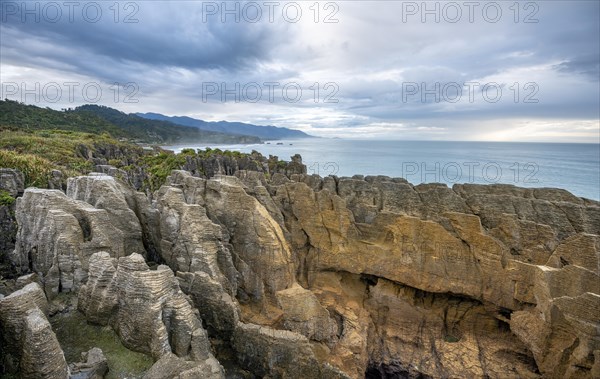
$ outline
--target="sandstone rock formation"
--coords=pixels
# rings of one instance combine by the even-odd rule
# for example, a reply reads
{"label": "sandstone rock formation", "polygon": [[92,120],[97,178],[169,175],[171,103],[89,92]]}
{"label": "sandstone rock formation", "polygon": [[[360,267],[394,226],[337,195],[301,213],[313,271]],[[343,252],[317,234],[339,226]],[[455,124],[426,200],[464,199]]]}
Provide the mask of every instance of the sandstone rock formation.
{"label": "sandstone rock formation", "polygon": [[[186,272],[204,271],[221,284],[230,295],[239,297],[240,301],[256,308],[263,317],[278,318],[270,312],[276,312],[274,295],[278,291],[287,288],[295,282],[290,248],[280,225],[259,201],[245,192],[241,181],[234,177],[217,176],[208,180],[193,177],[188,173],[176,170],[170,180],[173,186],[162,188],[158,193],[157,205],[161,215],[159,234],[162,238],[160,246],[163,259],[175,270]],[[179,262],[174,261],[173,257],[177,257]]]}
{"label": "sandstone rock formation", "polygon": [[23,288],[5,297],[0,300],[0,329],[2,337],[2,366],[9,372],[18,372],[22,378],[42,378],[63,379],[67,377],[68,369],[63,352],[49,323],[44,312],[47,312],[48,304],[43,291],[37,283],[30,283]]}
{"label": "sandstone rock formation", "polygon": [[18,170],[7,168],[0,168],[0,190],[6,191],[10,196],[15,197],[23,193],[24,189],[24,184],[25,180],[24,176],[22,172]]}
{"label": "sandstone rock formation", "polygon": [[224,239],[221,227],[215,224],[208,218],[205,208],[194,203],[190,204],[186,203],[183,191],[173,187],[163,187],[158,196],[156,203],[160,216],[158,229],[152,233],[155,237],[161,258],[175,271],[188,272],[204,271],[220,283],[231,296],[237,292],[238,284],[238,274],[234,266],[230,250],[230,246]]}
{"label": "sandstone rock formation", "polygon": [[187,361],[179,357],[172,353],[167,353],[157,361],[143,377],[145,379],[192,379],[196,378],[217,379],[223,378],[223,370],[218,361],[213,356],[200,363]]}
{"label": "sandstone rock formation", "polygon": [[76,291],[86,278],[89,258],[93,253],[100,251],[108,251],[114,256],[124,256],[126,243],[123,232],[116,227],[106,211],[68,197],[62,192],[55,190],[44,190],[29,188],[17,202],[16,218],[19,225],[16,247],[10,259],[21,273],[38,272],[43,279],[45,292],[51,297],[59,292]]}
{"label": "sandstone rock formation", "polygon": [[[145,353],[159,360],[172,353],[184,361],[196,362],[196,366],[219,367],[212,355],[207,335],[195,311],[188,300],[181,291],[172,271],[166,266],[160,265],[154,270],[150,269],[141,255],[135,253],[117,260],[105,252],[99,252],[90,257],[90,275],[86,284],[80,288],[78,306],[89,321],[113,327],[126,347],[132,350]],[[222,377],[221,370],[217,370],[213,377]],[[185,367],[195,364],[186,362]],[[162,368],[155,371],[162,372]]]}
{"label": "sandstone rock formation", "polygon": [[143,207],[148,207],[148,204],[144,197],[138,197],[136,192],[132,190],[129,186],[111,176],[105,175],[94,175],[69,178],[67,182],[67,196],[72,199],[82,201],[91,205],[95,208],[105,210],[113,224],[122,234],[124,244],[123,248],[126,253],[144,253],[145,250],[142,239],[142,230],[139,219],[134,211],[139,208],[138,201],[143,201]]}
{"label": "sandstone rock formation", "polygon": [[600,204],[556,189],[527,189],[504,185],[412,185],[403,179],[375,176],[345,178],[309,176],[299,157],[282,172],[273,172],[268,165],[248,171],[217,166],[210,176],[199,166],[190,167],[194,174],[174,170],[166,184],[149,199],[112,177],[99,175],[69,179],[66,196],[60,192],[28,189],[16,207],[20,226],[13,261],[24,272],[37,271],[49,296],[61,291],[79,291],[79,308],[90,322],[113,326],[127,347],[151,355],[157,360],[147,378],[192,377],[200,371],[223,376],[206,334],[232,351],[239,366],[257,376],[323,378],[401,377],[588,378],[600,377]]}
{"label": "sandstone rock formation", "polygon": [[0,277],[13,277],[16,275],[8,256],[10,252],[14,250],[17,230],[17,225],[14,214],[15,212],[15,204],[12,199],[22,194],[24,190],[24,185],[25,179],[23,173],[18,170],[6,168],[0,168],[0,195],[9,196],[0,202]]}
{"label": "sandstone rock formation", "polygon": [[[471,375],[497,377],[533,377],[563,372],[571,376],[592,376],[598,339],[595,329],[567,334],[584,342],[575,355],[558,360],[547,356],[553,348],[531,346],[531,339],[523,335],[510,315],[530,314],[536,305],[564,297],[564,293],[553,294],[536,288],[548,282],[548,275],[535,275],[536,270],[546,272],[550,267],[570,265],[560,281],[575,276],[581,278],[568,294],[592,307],[592,314],[598,314],[592,299],[600,293],[594,284],[598,282],[598,274],[585,266],[598,266],[598,247],[596,243],[600,223],[598,203],[580,199],[562,191],[546,189],[529,190],[508,186],[458,185],[451,189],[443,185],[411,185],[404,180],[384,177],[324,178],[304,175],[274,176],[270,182],[259,175],[237,172],[240,181],[218,177],[206,181],[178,172],[171,177],[171,185],[181,189],[187,202],[203,206],[211,218],[231,232],[224,235],[237,251],[233,238],[243,217],[236,209],[246,194],[256,198],[270,219],[280,226],[291,248],[296,279],[305,289],[290,281],[276,293],[280,310],[269,310],[280,319],[280,324],[247,315],[251,310],[240,307],[239,318],[300,332],[314,341],[326,341],[329,351],[327,361],[358,378],[370,369],[390,375],[396,374],[442,376],[464,375],[464,366],[469,366]],[[216,295],[202,299],[200,288],[211,288],[203,293],[218,292],[218,285],[204,275],[188,289],[198,306],[206,304],[218,314],[230,307]],[[226,312],[222,319],[228,320],[228,329],[236,320],[236,312]],[[581,322],[598,324],[598,320],[584,315]],[[542,334],[536,338],[546,345],[549,340]],[[194,282],[190,277],[182,274],[181,278],[188,283]],[[299,296],[293,301],[286,296],[297,292]],[[538,320],[552,320],[537,312]],[[244,275],[244,267],[236,263],[236,268]]]}
{"label": "sandstone rock formation", "polygon": [[23,329],[22,344],[22,354],[20,366],[21,378],[65,378],[68,372],[68,368],[63,353],[50,324],[41,310],[33,308],[26,313]]}
{"label": "sandstone rock formation", "polygon": [[91,348],[88,352],[82,353],[83,362],[75,363],[70,365],[70,379],[103,379],[109,370],[107,360],[100,348]]}
{"label": "sandstone rock formation", "polygon": [[83,177],[69,178],[66,196],[62,191],[30,188],[17,200],[16,215],[19,228],[15,250],[10,256],[10,260],[19,273],[36,272],[41,275],[46,293],[51,297],[60,292],[76,291],[86,279],[89,257],[96,252],[105,251],[116,258],[136,252],[151,255],[155,250],[145,232],[155,216],[146,197],[134,191],[128,186],[112,177],[104,175],[92,175]]}
{"label": "sandstone rock formation", "polygon": [[311,378],[323,377],[319,363],[313,353],[307,339],[297,334],[286,331],[281,331],[250,324],[238,324],[235,330],[233,341],[233,346],[242,365],[248,368],[256,375],[263,377],[294,378],[298,377]]}
{"label": "sandstone rock formation", "polygon": [[305,289],[296,283],[293,287],[276,292],[276,296],[283,313],[283,327],[288,330],[297,332],[312,340],[319,341],[329,341],[338,333],[338,326],[335,321],[331,318],[329,313],[319,302],[313,292]]}

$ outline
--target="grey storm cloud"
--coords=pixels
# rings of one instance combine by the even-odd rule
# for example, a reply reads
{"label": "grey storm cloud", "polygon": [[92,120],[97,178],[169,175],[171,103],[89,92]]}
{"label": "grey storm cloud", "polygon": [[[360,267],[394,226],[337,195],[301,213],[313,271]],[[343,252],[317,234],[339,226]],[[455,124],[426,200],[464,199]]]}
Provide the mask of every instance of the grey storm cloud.
{"label": "grey storm cloud", "polygon": [[[149,2],[129,2],[136,7],[131,20],[124,20],[128,13],[121,9],[118,17],[112,9],[114,3],[93,2],[100,5],[102,15],[97,21],[89,16],[84,17],[75,8],[73,20],[69,20],[67,7],[61,6],[62,17],[56,22],[49,22],[44,15],[44,3],[63,4],[59,2],[31,2],[38,5],[42,15],[37,22],[34,15],[22,14],[22,9],[8,13],[12,9],[3,4],[2,8],[5,13],[2,17],[3,48],[15,50],[22,58],[30,55],[34,58],[41,58],[21,43],[37,40],[47,45],[62,48],[58,50],[51,49],[45,53],[50,59],[89,68],[93,64],[70,54],[74,51],[107,58],[117,63],[127,62],[159,67],[170,66],[191,69],[217,69],[222,68],[234,70],[268,58],[272,48],[281,42],[283,32],[272,24],[239,22],[222,23],[219,18],[212,17],[203,19],[201,2],[176,1],[172,2]],[[20,8],[24,2],[14,2]]]}
{"label": "grey storm cloud", "polygon": [[600,62],[597,55],[590,54],[588,55],[576,57],[571,60],[563,62],[555,66],[555,69],[561,72],[568,73],[572,73],[586,75],[592,80],[596,81],[600,80]]}
{"label": "grey storm cloud", "polygon": [[[473,21],[468,20],[465,7],[459,22],[447,22],[448,15],[438,14],[439,20],[430,14],[423,23],[421,12],[407,15],[406,10],[422,7],[423,2],[335,1],[337,23],[327,24],[322,22],[327,12],[322,1],[319,22],[315,22],[308,3],[302,3],[303,19],[298,23],[281,21],[281,1],[273,23],[262,17],[259,22],[235,21],[232,16],[222,22],[220,15],[206,15],[207,4],[221,6],[222,2],[178,1],[119,2],[119,15],[115,15],[112,2],[100,2],[104,16],[97,22],[85,21],[77,11],[73,23],[64,14],[58,22],[35,21],[6,5],[24,3],[2,1],[0,20],[0,66],[33,69],[41,78],[55,73],[83,75],[107,82],[116,81],[139,83],[144,101],[127,109],[140,112],[155,111],[176,115],[197,114],[250,121],[275,119],[290,127],[309,122],[313,129],[337,127],[342,137],[345,129],[383,122],[398,123],[430,119],[464,119],[466,129],[470,121],[520,118],[535,119],[598,120],[600,49],[600,1],[556,1],[519,3],[518,13],[511,7],[513,2],[478,2]],[[280,92],[273,102],[263,98],[256,104],[222,103],[219,92],[206,103],[201,101],[205,82],[226,83],[230,89],[238,84],[274,82],[300,83],[308,95],[313,93],[307,88],[318,82],[320,101],[315,102],[308,96],[297,102],[284,101]],[[467,82],[498,82],[503,92],[502,102],[481,101],[481,87],[475,91],[480,101],[436,101],[435,96],[406,95],[407,82],[431,88],[452,84],[462,85]],[[502,12],[501,20],[492,22],[481,15],[490,4],[497,4]],[[324,103],[325,83],[336,83],[335,102]],[[523,101],[528,94],[527,83],[537,84],[533,103]],[[428,2],[426,7],[444,10],[449,2]],[[2,70],[2,81],[12,80],[8,70]],[[134,23],[123,21],[133,10]],[[53,2],[31,2],[42,8]],[[238,2],[240,9],[252,2]],[[520,101],[510,101],[517,94]]]}

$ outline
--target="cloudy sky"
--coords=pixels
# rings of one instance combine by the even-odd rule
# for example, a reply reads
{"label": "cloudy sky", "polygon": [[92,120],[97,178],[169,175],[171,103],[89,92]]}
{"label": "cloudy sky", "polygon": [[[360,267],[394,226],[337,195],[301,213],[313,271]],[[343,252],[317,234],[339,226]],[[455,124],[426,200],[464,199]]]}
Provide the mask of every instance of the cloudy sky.
{"label": "cloudy sky", "polygon": [[296,128],[317,136],[359,138],[582,142],[600,142],[599,105],[600,1],[541,1],[453,2],[365,1],[303,2],[265,1],[229,3],[192,1],[68,2],[14,2],[2,0],[0,11],[0,76],[3,97],[58,109],[94,102],[129,112],[155,112],[171,115],[185,115],[201,119],[239,121]]}

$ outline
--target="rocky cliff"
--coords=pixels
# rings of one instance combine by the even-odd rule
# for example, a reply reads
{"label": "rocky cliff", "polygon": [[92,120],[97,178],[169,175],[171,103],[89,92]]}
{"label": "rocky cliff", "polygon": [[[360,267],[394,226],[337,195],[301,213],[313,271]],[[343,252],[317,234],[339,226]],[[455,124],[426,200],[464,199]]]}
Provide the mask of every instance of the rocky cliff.
{"label": "rocky cliff", "polygon": [[[89,322],[112,327],[126,347],[152,356],[156,363],[145,375],[149,378],[186,377],[361,378],[415,377],[564,378],[600,378],[600,204],[557,189],[527,189],[506,185],[412,185],[402,179],[383,177],[324,178],[306,175],[298,156],[294,168],[271,172],[268,166],[228,172],[173,171],[165,184],[148,198],[117,178],[102,174],[70,178],[65,192],[29,188],[17,199],[15,213],[19,227],[14,250],[7,257],[18,274],[36,273],[39,282],[4,297],[0,317],[3,342],[12,348],[2,350],[5,370],[40,373],[48,366],[65,376],[66,365],[60,347],[45,324],[44,303],[64,293],[78,294],[78,308]],[[35,348],[52,350],[47,362],[29,362],[30,346],[22,341],[37,338],[45,342]]]}

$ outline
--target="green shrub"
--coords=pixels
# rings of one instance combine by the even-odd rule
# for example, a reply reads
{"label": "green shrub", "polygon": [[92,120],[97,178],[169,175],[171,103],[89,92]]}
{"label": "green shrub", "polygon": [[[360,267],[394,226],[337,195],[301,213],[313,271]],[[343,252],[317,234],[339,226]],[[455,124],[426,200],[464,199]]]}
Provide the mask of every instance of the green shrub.
{"label": "green shrub", "polygon": [[0,150],[0,167],[14,168],[19,170],[25,175],[25,187],[47,187],[50,174],[55,167],[52,163],[45,159],[35,155],[29,154],[21,154],[17,152],[5,150]]}
{"label": "green shrub", "polygon": [[175,155],[163,152],[153,156],[147,156],[141,159],[142,161],[147,168],[148,178],[145,184],[146,187],[152,191],[159,189],[165,182],[168,175],[169,176],[172,170],[181,169],[185,162],[185,156],[180,154]]}
{"label": "green shrub", "polygon": [[109,165],[119,168],[122,166],[123,166],[123,161],[119,159],[110,159],[108,162]]}
{"label": "green shrub", "polygon": [[180,154],[187,155],[196,155],[196,151],[194,149],[188,148],[184,148],[186,149],[182,149],[182,152],[181,150]]}
{"label": "green shrub", "polygon": [[16,199],[9,194],[8,191],[2,190],[0,190],[0,206],[8,206],[12,205],[15,201]]}

